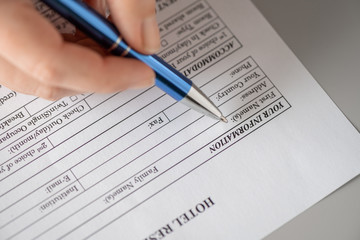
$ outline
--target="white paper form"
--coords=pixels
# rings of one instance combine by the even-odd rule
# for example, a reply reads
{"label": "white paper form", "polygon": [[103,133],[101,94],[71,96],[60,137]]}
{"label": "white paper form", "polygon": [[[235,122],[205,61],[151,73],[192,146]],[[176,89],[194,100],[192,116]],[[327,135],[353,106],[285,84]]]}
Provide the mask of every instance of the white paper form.
{"label": "white paper form", "polygon": [[163,46],[158,55],[189,77],[209,96],[228,118],[228,125],[205,117],[174,101],[155,87],[136,91],[126,91],[110,95],[87,94],[69,97],[53,102],[19,94],[3,87],[0,90],[0,239],[261,239],[360,173],[360,136],[249,1],[177,0],[156,2]]}

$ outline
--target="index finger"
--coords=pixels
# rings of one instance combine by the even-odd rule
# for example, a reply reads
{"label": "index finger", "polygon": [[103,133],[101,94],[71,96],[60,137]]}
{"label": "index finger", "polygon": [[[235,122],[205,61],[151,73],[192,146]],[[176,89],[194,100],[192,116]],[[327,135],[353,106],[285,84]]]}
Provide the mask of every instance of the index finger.
{"label": "index finger", "polygon": [[118,27],[122,35],[126,40],[130,46],[139,51],[150,54],[156,52],[160,47],[160,36],[158,26],[156,21],[155,8],[155,0],[107,0],[110,10],[112,19],[117,27]]}

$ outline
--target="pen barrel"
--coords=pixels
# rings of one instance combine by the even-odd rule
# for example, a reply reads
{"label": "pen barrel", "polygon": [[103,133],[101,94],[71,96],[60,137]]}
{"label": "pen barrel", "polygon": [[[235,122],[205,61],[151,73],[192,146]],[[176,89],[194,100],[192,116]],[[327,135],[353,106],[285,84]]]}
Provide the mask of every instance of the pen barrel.
{"label": "pen barrel", "polygon": [[187,78],[172,67],[167,63],[157,56],[155,55],[144,55],[137,52],[131,49],[128,54],[129,57],[135,58],[143,62],[153,69],[156,74],[155,85],[161,89],[176,100],[179,101],[185,97],[189,91],[192,85],[192,81]]}
{"label": "pen barrel", "polygon": [[83,2],[76,0],[41,0],[46,4],[57,11],[62,16],[106,49],[115,55],[131,57],[142,61],[154,70],[156,74],[155,84],[164,91],[176,100],[179,101],[185,97],[189,91],[192,85],[191,81],[181,74],[168,64],[155,55],[146,55],[138,53],[129,47],[125,41],[120,38],[120,33],[114,25],[93,9]]}
{"label": "pen barrel", "polygon": [[160,58],[155,55],[145,55],[137,52],[129,47],[125,41],[121,39],[119,32],[115,26],[92,8],[85,3],[78,0],[41,0],[46,4],[53,9],[54,9],[63,17],[73,24],[91,38],[114,55],[131,57],[142,61],[154,70],[156,74],[155,84],[165,92],[178,101],[182,100],[187,94],[192,86],[192,82]]}

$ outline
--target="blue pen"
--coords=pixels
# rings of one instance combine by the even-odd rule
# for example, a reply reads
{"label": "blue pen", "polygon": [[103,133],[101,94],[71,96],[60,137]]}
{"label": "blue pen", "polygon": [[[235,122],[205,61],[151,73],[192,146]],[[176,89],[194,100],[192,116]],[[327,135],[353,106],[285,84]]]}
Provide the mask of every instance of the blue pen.
{"label": "blue pen", "polygon": [[157,56],[155,55],[147,55],[141,54],[130,48],[121,37],[119,32],[115,26],[100,14],[86,4],[78,0],[41,0],[47,5],[57,12],[66,19],[114,55],[130,57],[137,59],[145,63],[153,69],[156,74],[155,84],[165,92],[176,100],[185,104],[189,107],[215,119],[227,122],[227,121],[220,111],[191,81]]}

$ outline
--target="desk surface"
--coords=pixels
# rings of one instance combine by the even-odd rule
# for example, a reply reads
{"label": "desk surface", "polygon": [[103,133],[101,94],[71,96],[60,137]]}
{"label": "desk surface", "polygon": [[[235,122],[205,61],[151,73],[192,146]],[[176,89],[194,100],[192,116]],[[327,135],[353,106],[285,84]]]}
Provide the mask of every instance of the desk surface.
{"label": "desk surface", "polygon": [[[356,0],[331,1],[325,0],[303,1],[293,0],[253,0],[254,3],[313,76],[341,110],[359,131],[360,131],[360,38],[360,1]],[[360,176],[353,180],[267,237],[266,240],[296,239],[345,239],[360,239]]]}

